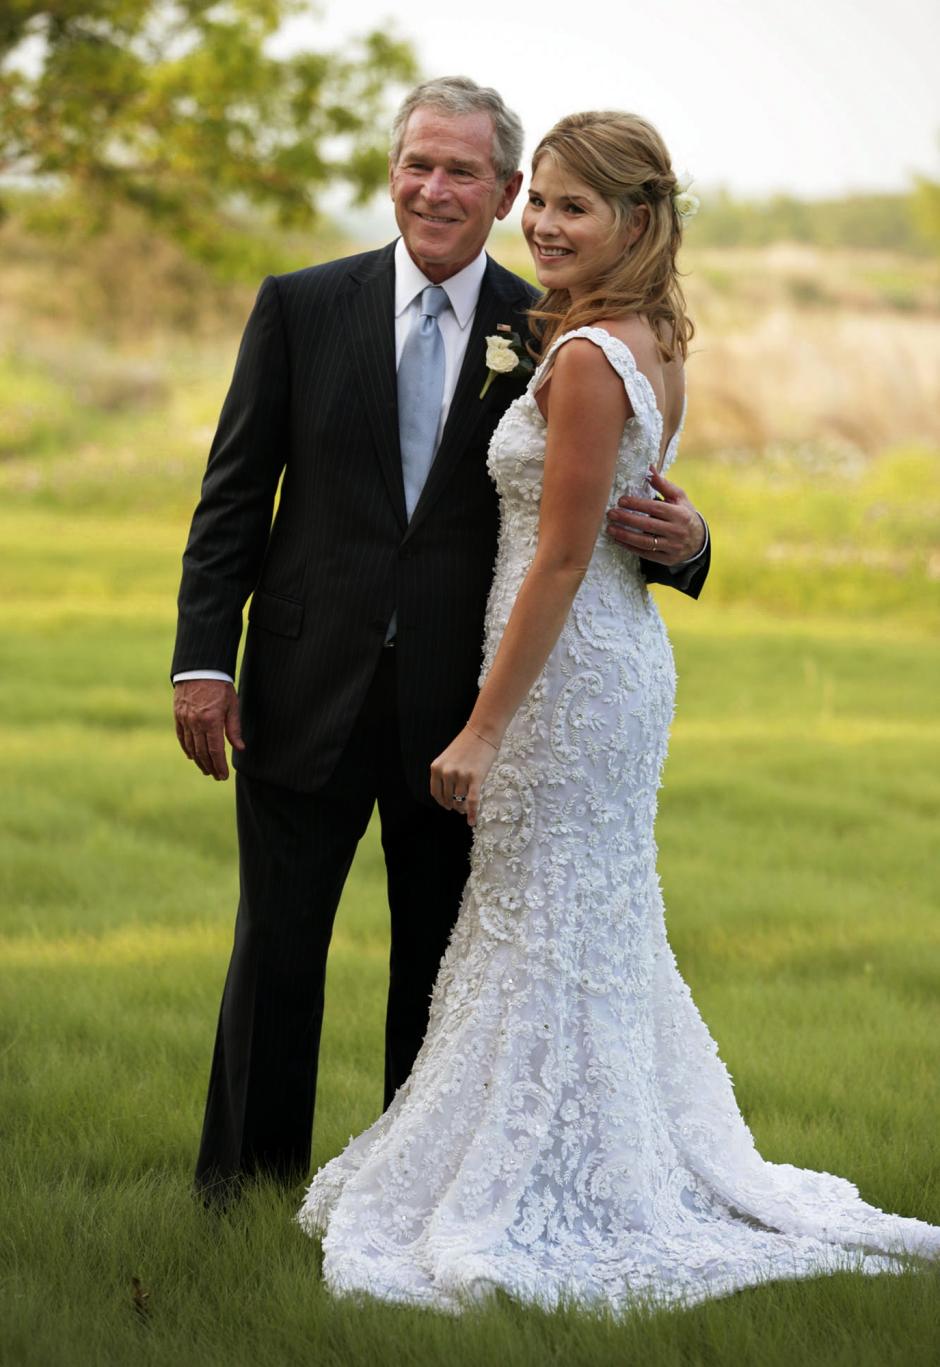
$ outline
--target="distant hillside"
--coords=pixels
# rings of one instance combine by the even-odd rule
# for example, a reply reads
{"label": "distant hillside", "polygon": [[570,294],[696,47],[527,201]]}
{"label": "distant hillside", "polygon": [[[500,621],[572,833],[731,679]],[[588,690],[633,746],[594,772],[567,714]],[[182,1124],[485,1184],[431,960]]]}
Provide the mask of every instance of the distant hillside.
{"label": "distant hillside", "polygon": [[689,230],[689,239],[699,246],[763,246],[782,241],[818,246],[887,250],[925,256],[937,252],[938,242],[924,212],[925,186],[909,194],[861,194],[837,199],[805,200],[782,194],[763,201],[741,201],[724,192],[703,195],[702,209]]}

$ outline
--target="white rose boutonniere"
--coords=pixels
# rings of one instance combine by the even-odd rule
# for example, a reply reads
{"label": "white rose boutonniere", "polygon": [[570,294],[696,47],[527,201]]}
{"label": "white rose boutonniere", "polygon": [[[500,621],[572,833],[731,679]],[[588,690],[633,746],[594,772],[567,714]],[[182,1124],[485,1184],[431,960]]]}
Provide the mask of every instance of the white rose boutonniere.
{"label": "white rose boutonniere", "polygon": [[497,375],[507,374],[520,368],[523,374],[531,374],[534,369],[534,363],[523,348],[521,339],[517,333],[509,331],[508,325],[501,324],[497,335],[485,337],[486,347],[485,361],[488,371],[487,377],[479,397],[483,398]]}
{"label": "white rose boutonniere", "polygon": [[510,339],[504,336],[492,336],[487,338],[486,363],[488,368],[498,373],[508,373],[519,364],[519,357],[513,352]]}

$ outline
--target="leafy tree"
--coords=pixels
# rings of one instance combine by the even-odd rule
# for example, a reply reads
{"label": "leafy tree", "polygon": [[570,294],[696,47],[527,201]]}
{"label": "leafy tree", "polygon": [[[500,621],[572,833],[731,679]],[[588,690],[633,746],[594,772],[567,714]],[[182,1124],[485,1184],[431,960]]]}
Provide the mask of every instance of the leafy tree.
{"label": "leafy tree", "polygon": [[359,202],[366,200],[386,176],[388,94],[390,86],[415,78],[415,60],[408,44],[378,30],[365,35],[346,53],[303,51],[285,58],[271,55],[269,41],[286,18],[303,7],[299,0],[4,0],[0,13],[0,174],[71,188],[88,224],[105,225],[116,205],[133,205],[202,258],[224,256],[226,210],[249,206],[272,211],[281,225],[302,226],[314,216],[318,192],[334,181],[348,182]]}

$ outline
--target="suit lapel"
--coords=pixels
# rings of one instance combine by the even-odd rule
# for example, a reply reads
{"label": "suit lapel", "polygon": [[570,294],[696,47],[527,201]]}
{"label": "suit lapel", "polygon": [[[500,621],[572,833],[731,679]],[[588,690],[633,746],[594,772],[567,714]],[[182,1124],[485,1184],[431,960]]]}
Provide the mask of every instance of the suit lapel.
{"label": "suit lapel", "polygon": [[525,335],[524,312],[529,302],[516,279],[488,258],[486,274],[483,281],[461,369],[437,454],[407,529],[406,538],[411,536],[427,515],[483,424],[488,418],[491,426],[519,390],[517,384],[494,382],[484,400],[479,397],[487,375],[485,360],[485,338],[495,332],[498,323],[507,323],[520,334]]}
{"label": "suit lapel", "polygon": [[372,429],[380,468],[390,498],[403,531],[407,526],[398,432],[397,387],[395,364],[394,301],[394,243],[380,251],[360,267],[354,278],[360,287],[349,292],[346,302],[347,342],[359,383],[364,407]]}

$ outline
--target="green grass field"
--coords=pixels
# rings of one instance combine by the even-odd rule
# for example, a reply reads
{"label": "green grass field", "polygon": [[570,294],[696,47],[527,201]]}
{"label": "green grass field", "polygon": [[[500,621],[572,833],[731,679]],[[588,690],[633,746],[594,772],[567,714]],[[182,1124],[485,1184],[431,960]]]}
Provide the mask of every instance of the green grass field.
{"label": "green grass field", "polygon": [[[150,409],[87,413],[56,405],[53,381],[33,377],[36,399],[0,473],[4,559],[0,584],[0,907],[3,1304],[0,1361],[19,1367],[127,1367],[128,1363],[274,1367],[295,1363],[516,1364],[917,1364],[937,1361],[940,1278],[932,1270],[873,1280],[848,1276],[759,1289],[683,1313],[639,1314],[622,1323],[565,1311],[550,1316],[501,1302],[457,1321],[427,1313],[330,1301],[318,1284],[316,1247],[290,1223],[296,1200],[262,1186],[225,1219],[206,1215],[188,1196],[217,1008],[230,943],[236,881],[230,786],[208,783],[178,753],[170,719],[169,666],[178,562],[220,378],[197,368]],[[766,1157],[841,1172],[879,1206],[940,1222],[936,1127],[940,1056],[936,836],[940,781],[938,587],[929,527],[940,503],[937,455],[911,446],[856,465],[687,460],[677,473],[712,519],[716,564],[706,596],[698,605],[659,591],[676,647],[681,693],[658,830],[671,933],[681,966],[735,1076],[738,1098]],[[326,1159],[379,1111],[386,946],[381,857],[374,830],[362,847],[339,917],[332,959],[313,1161]],[[21,394],[16,367],[0,370],[0,391]]]}

